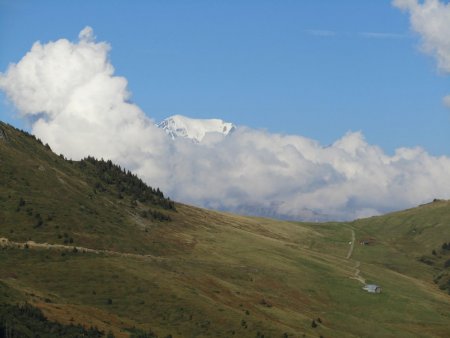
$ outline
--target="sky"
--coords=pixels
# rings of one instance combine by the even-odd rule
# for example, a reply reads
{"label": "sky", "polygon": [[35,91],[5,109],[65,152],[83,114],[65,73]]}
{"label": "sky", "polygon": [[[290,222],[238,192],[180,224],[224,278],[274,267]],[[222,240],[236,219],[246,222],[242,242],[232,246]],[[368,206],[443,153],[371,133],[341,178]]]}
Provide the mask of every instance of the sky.
{"label": "sky", "polygon": [[[220,118],[233,123],[280,133],[300,134],[317,140],[326,146],[349,131],[362,131],[369,142],[377,144],[391,154],[397,147],[422,146],[434,155],[450,155],[449,111],[441,103],[450,86],[450,78],[439,73],[432,58],[419,51],[419,36],[410,31],[409,15],[392,6],[390,1],[327,0],[275,1],[101,1],[45,1],[1,0],[0,5],[0,71],[5,71],[9,63],[19,61],[35,41],[49,42],[62,38],[76,40],[79,31],[89,24],[94,30],[98,41],[107,41],[112,47],[110,57],[118,75],[127,77],[132,100],[157,122],[173,114],[204,118]],[[0,107],[1,119],[14,121],[12,109],[3,103]]]}
{"label": "sky", "polygon": [[[0,119],[32,132],[66,156],[76,159],[89,155],[110,158],[140,174],[148,182],[160,186],[176,199],[199,205],[229,210],[269,210],[275,214],[293,216],[325,214],[331,217],[346,219],[381,213],[418,204],[434,197],[450,199],[450,192],[445,189],[450,178],[450,18],[450,8],[446,1],[428,0],[423,3],[414,0],[372,1],[343,0],[263,1],[0,1]],[[238,132],[226,139],[212,138],[197,146],[185,141],[169,141],[152,124],[174,114],[198,118],[220,118],[238,125]]]}

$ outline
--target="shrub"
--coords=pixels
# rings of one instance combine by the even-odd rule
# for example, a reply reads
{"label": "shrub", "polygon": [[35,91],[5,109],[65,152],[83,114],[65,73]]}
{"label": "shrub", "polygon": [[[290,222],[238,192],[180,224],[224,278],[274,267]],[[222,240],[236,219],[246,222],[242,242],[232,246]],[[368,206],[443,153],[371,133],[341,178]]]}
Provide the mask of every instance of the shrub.
{"label": "shrub", "polygon": [[434,265],[434,261],[433,261],[429,258],[425,256],[423,256],[419,258],[419,261],[428,265]]}
{"label": "shrub", "polygon": [[43,220],[40,214],[38,213],[34,216],[36,217],[36,221],[34,227],[35,228],[41,227],[43,224]]}

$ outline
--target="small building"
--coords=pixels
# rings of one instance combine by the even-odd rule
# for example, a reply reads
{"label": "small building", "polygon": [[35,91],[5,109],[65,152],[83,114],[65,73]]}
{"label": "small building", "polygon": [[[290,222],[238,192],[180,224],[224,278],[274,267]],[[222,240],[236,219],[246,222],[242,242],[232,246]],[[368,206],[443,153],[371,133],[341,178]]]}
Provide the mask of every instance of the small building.
{"label": "small building", "polygon": [[367,284],[363,287],[363,291],[364,290],[370,293],[381,293],[382,290],[381,287],[375,284]]}
{"label": "small building", "polygon": [[359,244],[364,245],[371,245],[375,244],[376,241],[375,238],[364,238],[359,240]]}

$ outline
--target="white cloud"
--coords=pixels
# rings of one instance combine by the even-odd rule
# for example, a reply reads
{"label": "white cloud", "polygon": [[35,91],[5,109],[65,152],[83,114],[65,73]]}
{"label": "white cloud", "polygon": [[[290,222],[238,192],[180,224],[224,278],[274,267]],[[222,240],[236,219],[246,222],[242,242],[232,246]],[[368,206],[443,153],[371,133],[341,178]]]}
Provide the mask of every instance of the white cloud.
{"label": "white cloud", "polygon": [[424,51],[434,56],[437,60],[439,69],[445,72],[450,72],[450,4],[441,2],[438,0],[426,0],[422,3],[416,0],[394,0],[393,4],[399,8],[408,11],[410,15],[411,25],[413,30],[420,34],[422,41],[422,47]]}
{"label": "white cloud", "polygon": [[319,29],[307,29],[305,32],[309,34],[314,36],[325,37],[333,37],[337,35],[337,34],[335,31]]}
{"label": "white cloud", "polygon": [[443,100],[444,105],[445,105],[450,108],[450,95],[448,95],[444,97]]}
{"label": "white cloud", "polygon": [[446,188],[450,179],[450,159],[446,157],[433,157],[421,149],[400,149],[392,156],[387,155],[378,147],[367,143],[360,132],[348,133],[327,148],[315,141],[301,136],[272,134],[268,132],[241,127],[227,137],[206,138],[198,145],[183,138],[171,139],[161,130],[136,105],[129,102],[126,78],[114,76],[114,69],[107,57],[111,46],[103,42],[95,42],[92,29],[86,27],[80,34],[79,41],[73,42],[63,39],[45,44],[35,43],[32,48],[17,64],[11,65],[5,73],[0,75],[0,86],[24,117],[32,119],[34,133],[58,152],[75,159],[90,155],[109,158],[139,174],[151,185],[160,187],[174,199],[199,205],[231,210],[249,211],[297,217],[301,215],[314,218],[318,214],[343,219],[359,217],[412,206],[436,198],[450,198],[450,191]]}
{"label": "white cloud", "polygon": [[80,42],[74,43],[64,39],[44,44],[36,42],[28,53],[16,64],[11,65],[6,73],[0,75],[0,87],[17,108],[21,116],[33,118],[33,133],[46,140],[57,151],[74,158],[79,158],[88,154],[110,158],[122,158],[133,163],[134,152],[150,157],[158,155],[161,147],[166,147],[164,134],[155,127],[138,106],[129,102],[126,78],[114,76],[114,68],[108,60],[110,46],[105,42],[95,43],[92,28],[87,27],[79,34]]}
{"label": "white cloud", "polygon": [[[445,73],[450,73],[450,3],[445,3],[438,0],[427,0],[420,2],[417,0],[394,0],[393,4],[397,7],[408,12],[410,16],[411,25],[412,29],[421,35],[421,48],[424,52],[433,56],[436,58],[438,69]],[[444,100],[447,106],[449,102],[448,96]]]}
{"label": "white cloud", "polygon": [[408,37],[407,35],[403,34],[396,33],[380,32],[359,32],[358,35],[365,38],[374,39],[403,39]]}
{"label": "white cloud", "polygon": [[79,40],[82,41],[88,42],[92,42],[94,41],[96,37],[94,35],[93,30],[90,26],[86,26],[79,34]]}

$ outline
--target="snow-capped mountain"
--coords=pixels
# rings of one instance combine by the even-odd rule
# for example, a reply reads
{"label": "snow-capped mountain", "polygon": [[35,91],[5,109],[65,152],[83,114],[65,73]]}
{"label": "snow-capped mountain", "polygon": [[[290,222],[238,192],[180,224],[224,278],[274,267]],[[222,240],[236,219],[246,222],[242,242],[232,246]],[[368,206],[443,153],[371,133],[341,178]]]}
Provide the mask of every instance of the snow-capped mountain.
{"label": "snow-capped mountain", "polygon": [[218,119],[194,119],[179,115],[174,115],[167,118],[157,124],[158,127],[164,129],[168,135],[169,135],[174,139],[178,137],[184,137],[200,143],[207,133],[221,133],[219,134],[227,135],[235,129],[235,126],[231,123]]}

